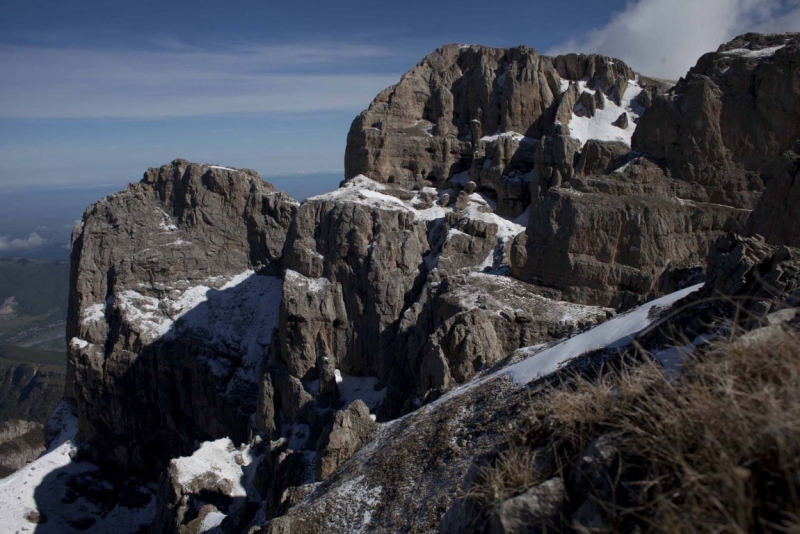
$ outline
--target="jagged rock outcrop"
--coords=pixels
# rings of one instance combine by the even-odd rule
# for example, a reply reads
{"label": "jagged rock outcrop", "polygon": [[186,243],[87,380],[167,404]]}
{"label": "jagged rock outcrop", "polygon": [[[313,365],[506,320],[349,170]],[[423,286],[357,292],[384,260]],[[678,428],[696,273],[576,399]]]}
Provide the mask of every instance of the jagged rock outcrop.
{"label": "jagged rock outcrop", "polygon": [[406,349],[409,369],[419,369],[415,378],[420,391],[433,399],[457,384],[471,380],[479,371],[490,367],[518,348],[561,337],[601,322],[614,314],[612,310],[554,301],[532,286],[509,277],[486,273],[473,272],[468,274],[456,274],[445,277],[440,281],[429,281],[417,302],[404,313],[399,326],[399,338]]}
{"label": "jagged rock outcrop", "polygon": [[[477,191],[495,201],[498,214],[518,217],[530,205],[528,237],[519,239],[513,264],[515,277],[554,289],[562,297],[593,305],[629,306],[659,291],[665,271],[701,266],[709,245],[721,232],[742,230],[746,213],[717,206],[718,190],[730,190],[730,186],[686,177],[677,185],[670,166],[661,162],[630,167],[624,179],[613,173],[641,154],[628,150],[632,125],[650,104],[673,98],[663,95],[669,84],[661,80],[638,78],[624,63],[599,56],[566,55],[548,59],[531,50],[448,46],[437,50],[404,76],[398,85],[386,90],[354,122],[348,137],[346,178],[361,172],[380,182],[444,186],[451,185],[457,191],[474,181]],[[588,204],[609,203],[608,212],[630,207],[630,220],[619,224],[595,211],[587,225],[608,236],[619,235],[616,252],[582,249],[566,228],[578,231],[585,214],[580,208],[561,215],[548,191],[570,188],[601,193]],[[645,212],[662,213],[649,231],[659,233],[664,224],[681,244],[675,246],[676,256],[667,256],[652,243],[672,237],[644,238],[643,246],[652,248],[639,253],[638,236],[629,234],[637,224],[632,221]],[[658,207],[673,196],[686,200],[683,217],[673,217]],[[559,231],[557,248],[548,246],[555,235],[544,239],[542,224]],[[444,154],[430,147],[445,141],[461,148]],[[535,113],[514,103],[516,98],[531,102]],[[751,203],[723,202],[726,207],[749,208]],[[433,105],[443,94],[451,95],[446,106]],[[468,156],[463,143],[472,142],[474,149]],[[529,78],[539,78],[539,84],[525,84]],[[528,258],[536,256],[539,265],[528,264]],[[636,98],[645,89],[647,97]],[[608,192],[619,198],[606,199]]]}
{"label": "jagged rock outcrop", "polygon": [[[228,437],[236,444],[246,442],[255,430],[272,441],[305,428],[290,449],[271,460],[271,483],[266,490],[274,513],[288,506],[283,491],[300,483],[279,473],[292,473],[334,421],[336,409],[360,397],[383,418],[393,418],[467,380],[520,346],[549,341],[607,318],[610,311],[550,301],[551,294],[506,277],[510,239],[524,228],[495,214],[491,202],[475,192],[476,184],[467,182],[454,203],[444,208],[435,189],[408,190],[358,177],[339,190],[307,200],[301,207],[260,180],[255,173],[180,161],[148,172],[142,182],[89,208],[73,240],[74,265],[69,324],[69,397],[77,404],[79,433],[89,458],[114,461],[150,477],[172,457],[191,454],[193,442]],[[496,274],[468,281],[464,276],[486,270]],[[336,468],[335,464],[320,466],[320,477]],[[470,286],[471,298],[458,292],[461,285]],[[443,357],[438,362],[429,355],[439,349]],[[543,310],[540,316],[528,309],[532,304]]]}
{"label": "jagged rock outcrop", "polygon": [[422,257],[430,251],[425,221],[416,220],[416,211],[391,195],[364,189],[358,192],[350,188],[355,195],[363,197],[366,202],[348,201],[335,193],[306,201],[300,207],[289,232],[285,256],[286,268],[309,280],[296,277],[290,272],[284,283],[287,295],[281,310],[281,355],[293,376],[302,379],[315,367],[319,353],[335,359],[335,366],[347,374],[379,376],[385,381],[391,366],[382,355],[388,350],[384,336],[388,325],[395,321],[407,304],[418,278],[425,275]]}
{"label": "jagged rock outcrop", "polygon": [[569,128],[561,124],[556,124],[552,136],[546,136],[538,143],[534,157],[533,179],[531,185],[532,199],[537,202],[544,192],[551,187],[558,187],[567,182],[574,176],[575,161],[581,147],[579,142],[570,136]]}
{"label": "jagged rock outcrop", "polygon": [[709,269],[702,295],[709,298],[722,295],[736,299],[745,296],[750,298],[734,303],[750,313],[757,319],[769,313],[785,308],[796,307],[800,302],[800,250],[783,245],[779,247],[765,243],[760,237],[746,238],[734,235],[721,237],[714,245],[709,256]]}
{"label": "jagged rock outcrop", "polygon": [[[703,265],[710,246],[723,232],[765,232],[776,242],[792,243],[793,225],[779,225],[766,209],[791,214],[791,182],[797,171],[791,149],[797,138],[796,123],[786,119],[798,115],[800,94],[796,80],[800,46],[796,34],[768,37],[749,34],[720,47],[717,53],[706,54],[669,94],[655,94],[652,105],[640,118],[632,140],[633,154],[592,140],[584,146],[575,178],[568,166],[552,180],[534,180],[538,193],[532,206],[526,235],[517,237],[512,251],[512,271],[520,279],[559,290],[561,298],[591,304],[628,307],[659,293],[672,272]],[[749,217],[749,210],[757,204],[764,183],[771,184],[756,213]],[[550,161],[533,169],[535,177],[543,167],[550,174]]]}
{"label": "jagged rock outcrop", "polygon": [[[441,185],[461,173],[466,173],[497,202],[499,214],[518,216],[529,202],[523,176],[534,168],[532,142],[550,134],[556,121],[567,124],[576,110],[591,108],[590,116],[605,106],[605,94],[618,105],[635,73],[621,61],[595,55],[540,56],[536,51],[523,46],[507,49],[478,46],[447,45],[436,50],[405,75],[398,84],[386,89],[355,120],[350,129],[345,157],[345,175],[347,179],[362,174],[382,183]],[[571,80],[593,90],[577,95],[578,84]]]}
{"label": "jagged rock outcrop", "polygon": [[69,351],[67,396],[75,401],[79,415],[79,437],[91,450],[150,476],[174,456],[191,452],[193,441],[228,436],[238,443],[249,439],[249,419],[256,409],[258,369],[276,323],[281,294],[278,274],[286,232],[298,206],[292,199],[261,180],[255,172],[179,161],[147,172],[142,181],[89,207],[73,235],[71,287],[67,331]]}
{"label": "jagged rock outcrop", "polygon": [[[442,47],[384,92],[353,123],[347,140],[346,180],[338,190],[296,203],[248,171],[181,161],[147,172],[143,181],[90,207],[74,236],[69,325],[69,396],[78,408],[82,454],[152,476],[161,470],[155,532],[233,531],[274,532],[347,532],[360,529],[462,532],[468,524],[452,519],[464,502],[454,491],[473,463],[508,438],[510,421],[527,406],[529,381],[567,367],[603,363],[670,307],[643,307],[626,317],[638,327],[609,341],[602,356],[578,357],[600,346],[584,342],[543,346],[580,333],[649,298],[695,284],[709,264],[704,292],[763,297],[751,286],[756,278],[779,287],[782,300],[749,309],[759,316],[789,305],[797,295],[797,251],[777,245],[795,244],[796,232],[771,221],[769,211],[793,214],[798,155],[789,140],[795,128],[770,114],[795,112],[789,90],[774,88],[775,79],[793,79],[794,36],[782,47],[760,37],[724,46],[718,54],[704,57],[688,77],[666,95],[667,83],[639,78],[622,62],[599,56],[570,55],[548,58],[526,48]],[[578,482],[550,477],[551,484],[511,497],[483,518],[498,531],[514,531],[520,522],[560,522],[558,507],[564,496],[582,495]],[[744,136],[746,121],[754,121],[757,138],[734,145],[726,130],[743,94],[753,96],[757,109],[732,128]],[[745,231],[767,235],[767,241],[733,235]],[[765,80],[765,89],[753,89],[752,80]],[[768,190],[753,213],[765,182]],[[656,132],[660,116],[668,127]]]}
{"label": "jagged rock outcrop", "polygon": [[[271,387],[262,390],[275,399],[262,401],[263,406],[279,406],[289,421],[312,425],[311,435],[319,435],[327,421],[314,415],[316,409],[333,401],[320,399],[323,384],[320,361],[352,377],[374,377],[387,394],[379,413],[387,419],[414,409],[412,390],[429,399],[470,378],[482,367],[489,366],[523,344],[552,340],[573,329],[605,319],[608,311],[578,306],[568,313],[567,306],[550,302],[548,293],[537,294],[529,285],[501,276],[444,279],[450,274],[501,269],[508,264],[509,241],[524,228],[492,212],[492,206],[477,193],[467,194],[475,185],[466,182],[455,203],[445,208],[431,200],[432,188],[413,192],[392,184],[380,184],[362,176],[346,182],[338,191],[310,199],[301,204],[287,240],[284,258],[287,266],[279,332],[280,360],[271,367]],[[526,306],[551,307],[553,314],[525,312]],[[462,284],[478,299],[459,296]],[[302,388],[311,381],[315,384],[309,394]]]}
{"label": "jagged rock outcrop", "polygon": [[798,65],[800,61],[800,34],[784,34],[772,35],[746,34],[718,47],[717,51],[703,55],[683,80],[678,82],[671,95],[659,99],[642,115],[632,141],[633,149],[666,160],[675,178],[700,183],[706,187],[711,202],[750,208],[754,207],[764,186],[773,176],[773,160],[792,147],[800,136],[800,99]]}

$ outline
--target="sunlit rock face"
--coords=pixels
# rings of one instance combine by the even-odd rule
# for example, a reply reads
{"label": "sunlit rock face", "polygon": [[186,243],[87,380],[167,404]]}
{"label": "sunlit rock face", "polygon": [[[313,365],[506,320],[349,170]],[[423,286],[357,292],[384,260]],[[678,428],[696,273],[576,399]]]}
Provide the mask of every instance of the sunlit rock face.
{"label": "sunlit rock face", "polygon": [[[528,186],[535,147],[542,137],[551,135],[555,123],[570,124],[579,140],[595,135],[630,141],[634,124],[627,131],[611,124],[625,111],[637,116],[641,106],[632,107],[632,100],[641,89],[632,70],[621,61],[597,55],[542,56],[535,50],[524,47],[506,48],[448,45],[436,50],[403,76],[399,83],[383,91],[353,122],[348,136],[345,158],[345,174],[348,179],[360,174],[383,183],[395,183],[410,187],[415,184],[444,186],[449,180],[467,176],[497,202],[498,214],[518,216],[530,201]],[[592,102],[594,111],[602,115],[593,120],[577,102],[584,92]]]}

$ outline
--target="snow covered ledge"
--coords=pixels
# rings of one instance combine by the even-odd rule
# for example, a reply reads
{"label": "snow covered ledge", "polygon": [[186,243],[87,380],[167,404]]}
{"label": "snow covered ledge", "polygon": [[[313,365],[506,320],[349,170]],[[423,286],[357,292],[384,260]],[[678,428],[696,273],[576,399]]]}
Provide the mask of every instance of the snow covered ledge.
{"label": "snow covered ledge", "polygon": [[500,371],[498,375],[507,376],[521,386],[533,380],[555,372],[562,365],[572,359],[592,350],[607,348],[620,348],[630,343],[637,333],[648,327],[653,321],[649,311],[655,307],[666,307],[701,288],[703,284],[698,284],[647,303],[626,314],[621,315],[583,333],[542,351],[537,351],[538,347],[519,349],[522,354],[526,351],[534,353],[524,360]]}

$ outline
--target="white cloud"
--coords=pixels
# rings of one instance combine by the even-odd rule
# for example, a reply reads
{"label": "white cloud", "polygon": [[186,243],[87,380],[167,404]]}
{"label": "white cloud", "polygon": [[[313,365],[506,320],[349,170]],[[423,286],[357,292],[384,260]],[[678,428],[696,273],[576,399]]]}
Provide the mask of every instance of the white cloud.
{"label": "white cloud", "polygon": [[40,247],[45,243],[45,239],[40,236],[36,233],[32,233],[27,239],[9,239],[8,236],[0,236],[0,252],[17,251],[28,250]]}
{"label": "white cloud", "polygon": [[572,52],[598,53],[623,59],[637,71],[647,75],[672,79],[682,77],[703,53],[716,50],[718,46],[736,36],[749,31],[768,33],[788,31],[800,31],[800,2],[795,0],[636,0],[629,2],[624,10],[615,14],[607,25],[580,38],[571,40],[548,51],[549,55]]}
{"label": "white cloud", "polygon": [[107,118],[140,119],[238,113],[299,113],[363,108],[381,90],[399,79],[399,74],[367,74],[355,71],[361,62],[378,60],[391,56],[393,52],[383,47],[332,44],[328,45],[242,46],[211,51],[175,46],[154,51],[75,49],[10,46],[0,46],[0,118]]}

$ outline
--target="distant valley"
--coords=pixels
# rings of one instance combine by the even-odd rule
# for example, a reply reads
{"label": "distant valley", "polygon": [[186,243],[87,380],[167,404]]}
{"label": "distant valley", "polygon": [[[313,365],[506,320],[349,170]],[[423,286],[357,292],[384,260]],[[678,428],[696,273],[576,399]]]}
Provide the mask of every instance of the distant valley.
{"label": "distant valley", "polygon": [[64,260],[54,260],[0,259],[0,349],[0,423],[15,419],[23,419],[43,423],[62,396],[64,374],[66,370],[65,332],[69,273],[69,263]]}

